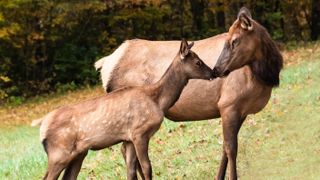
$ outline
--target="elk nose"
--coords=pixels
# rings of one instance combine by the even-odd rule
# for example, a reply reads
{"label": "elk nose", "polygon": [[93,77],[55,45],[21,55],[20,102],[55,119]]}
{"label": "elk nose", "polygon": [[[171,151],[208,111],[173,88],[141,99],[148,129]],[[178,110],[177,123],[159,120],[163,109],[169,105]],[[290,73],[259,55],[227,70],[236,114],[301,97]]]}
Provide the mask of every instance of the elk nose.
{"label": "elk nose", "polygon": [[212,74],[214,78],[219,76],[219,68],[218,67],[214,67],[213,71],[212,69]]}
{"label": "elk nose", "polygon": [[225,76],[229,75],[230,71],[231,70],[226,69],[228,70],[226,70],[223,72],[223,76]]}

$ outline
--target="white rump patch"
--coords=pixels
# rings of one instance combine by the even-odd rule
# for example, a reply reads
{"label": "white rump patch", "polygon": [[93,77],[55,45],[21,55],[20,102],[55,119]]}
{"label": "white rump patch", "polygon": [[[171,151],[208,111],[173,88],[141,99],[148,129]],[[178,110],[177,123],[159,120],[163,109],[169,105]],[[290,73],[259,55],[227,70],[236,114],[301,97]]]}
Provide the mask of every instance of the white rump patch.
{"label": "white rump patch", "polygon": [[40,128],[40,140],[41,142],[46,138],[48,129],[49,129],[52,122],[52,121],[56,120],[52,118],[56,112],[58,110],[54,110],[43,117],[42,120]]}
{"label": "white rump patch", "polygon": [[95,65],[96,70],[101,69],[100,72],[103,88],[106,89],[107,84],[109,81],[113,70],[118,63],[120,59],[121,59],[128,47],[129,43],[127,40],[126,42],[122,43],[111,55],[101,58],[100,60],[96,61],[94,67]]}
{"label": "white rump patch", "polygon": [[44,117],[40,127],[40,141],[42,142],[46,137],[47,130],[49,129],[50,119],[50,114],[49,114]]}

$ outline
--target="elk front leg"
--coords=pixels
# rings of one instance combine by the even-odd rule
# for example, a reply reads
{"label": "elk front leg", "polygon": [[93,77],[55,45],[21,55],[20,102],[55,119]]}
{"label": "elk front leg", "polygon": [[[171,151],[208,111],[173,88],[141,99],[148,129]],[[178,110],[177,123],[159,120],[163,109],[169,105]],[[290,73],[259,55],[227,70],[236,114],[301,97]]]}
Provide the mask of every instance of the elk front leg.
{"label": "elk front leg", "polygon": [[153,179],[152,178],[152,169],[150,160],[148,154],[148,152],[149,138],[145,137],[138,137],[140,138],[135,138],[135,140],[133,142],[136,152],[139,162],[141,166],[144,178],[144,179],[149,180]]}
{"label": "elk front leg", "polygon": [[222,152],[223,150],[222,155],[222,157],[220,163],[220,165],[217,177],[215,178],[218,180],[224,180],[227,167],[228,161],[227,155],[225,149],[223,145]]}
{"label": "elk front leg", "polygon": [[227,167],[228,162],[229,164],[229,178],[232,180],[236,180],[237,178],[237,169],[236,162],[238,146],[238,133],[241,126],[245,118],[246,117],[241,117],[241,115],[235,110],[231,108],[227,108],[229,109],[224,109],[221,114],[222,119],[223,137],[224,140],[223,145],[223,153],[217,178],[217,179],[221,180],[224,179],[225,174]]}

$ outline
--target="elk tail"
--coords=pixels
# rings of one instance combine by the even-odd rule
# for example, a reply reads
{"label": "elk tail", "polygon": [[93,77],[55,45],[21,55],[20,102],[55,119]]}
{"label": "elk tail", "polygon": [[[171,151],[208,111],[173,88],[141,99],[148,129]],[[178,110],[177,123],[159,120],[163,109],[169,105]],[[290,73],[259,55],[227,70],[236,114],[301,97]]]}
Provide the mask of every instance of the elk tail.
{"label": "elk tail", "polygon": [[40,118],[40,119],[33,120],[31,124],[31,126],[36,126],[41,125],[42,122],[44,118]]}
{"label": "elk tail", "polygon": [[96,70],[98,70],[102,68],[103,64],[105,59],[103,58],[101,58],[101,59],[95,62],[94,66]]}

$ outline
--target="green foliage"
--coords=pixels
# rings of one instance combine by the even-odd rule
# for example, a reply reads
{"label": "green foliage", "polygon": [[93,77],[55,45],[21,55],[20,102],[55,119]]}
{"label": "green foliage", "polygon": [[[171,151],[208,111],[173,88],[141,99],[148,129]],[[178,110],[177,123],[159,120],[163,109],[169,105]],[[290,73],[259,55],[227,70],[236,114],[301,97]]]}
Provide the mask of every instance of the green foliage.
{"label": "green foliage", "polygon": [[53,89],[57,83],[68,83],[73,82],[77,85],[88,84],[92,84],[97,82],[97,74],[92,66],[98,53],[102,54],[102,49],[104,44],[103,40],[99,40],[101,32],[103,34],[103,27],[95,27],[103,10],[104,4],[98,1],[84,2],[72,2],[66,3],[62,2],[42,1],[4,1],[0,3],[0,38],[1,42],[0,47],[0,59],[1,61],[0,70],[5,73],[2,76],[9,78],[11,82],[6,82],[0,81],[1,94],[2,99],[8,96],[28,96],[43,92],[46,92]]}
{"label": "green foliage", "polygon": [[73,82],[67,83],[62,84],[58,82],[55,86],[55,88],[58,94],[59,93],[64,93],[68,91],[71,91],[77,89],[77,85],[72,81]]}
{"label": "green foliage", "polygon": [[273,38],[277,40],[281,40],[282,37],[283,39],[283,30],[281,28],[281,21],[283,16],[281,12],[270,12],[269,14],[268,12],[266,19],[267,17],[267,20],[271,27],[273,27],[274,28],[270,30],[270,32]]}
{"label": "green foliage", "polygon": [[63,83],[74,82],[77,84],[81,84],[81,82],[87,83],[91,83],[96,82],[96,72],[91,69],[95,61],[95,57],[97,56],[97,51],[96,47],[88,47],[89,49],[85,47],[77,47],[72,44],[66,44],[55,51],[57,51],[54,57],[55,61],[54,70],[55,74],[54,79],[57,83]]}
{"label": "green foliage", "polygon": [[14,106],[19,105],[20,105],[25,102],[25,98],[21,96],[11,96],[7,99],[7,103],[8,102],[12,105],[16,105]]}
{"label": "green foliage", "polygon": [[113,0],[103,1],[96,0],[88,1],[10,0],[1,0],[0,5],[0,73],[0,87],[0,102],[11,96],[17,96],[27,97],[54,90],[62,84],[74,83],[76,87],[88,84],[95,84],[99,82],[98,75],[93,68],[93,64],[97,59],[110,53],[121,43],[127,39],[140,38],[154,40],[168,40],[185,38],[190,39],[203,39],[226,31],[236,18],[236,14],[243,5],[252,10],[253,17],[266,27],[275,40],[297,41],[310,39],[310,27],[312,27],[311,16],[316,17],[318,11],[314,10],[311,1],[240,1],[232,0],[228,1],[212,0],[181,0],[177,1],[171,0],[135,0],[117,1]]}

